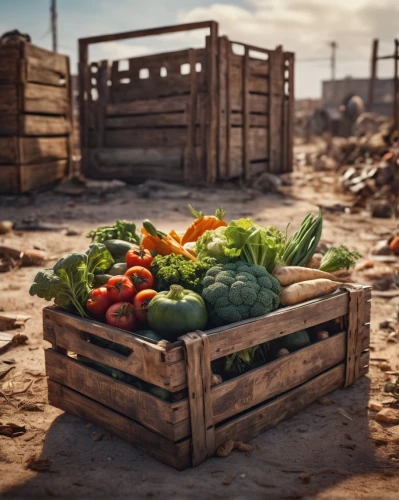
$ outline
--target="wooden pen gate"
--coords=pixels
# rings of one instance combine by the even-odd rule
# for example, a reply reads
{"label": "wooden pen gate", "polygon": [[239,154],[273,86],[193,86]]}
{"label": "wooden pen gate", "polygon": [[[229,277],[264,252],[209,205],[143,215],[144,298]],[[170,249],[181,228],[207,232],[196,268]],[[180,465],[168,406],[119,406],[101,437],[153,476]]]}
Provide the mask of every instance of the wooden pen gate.
{"label": "wooden pen gate", "polygon": [[[88,38],[79,40],[80,64],[80,83],[81,139],[84,175],[94,178],[116,178],[137,182],[152,178],[175,182],[206,183],[240,177],[247,179],[261,172],[283,173],[292,171],[293,104],[294,100],[293,86],[294,54],[283,51],[281,46],[274,51],[230,41],[226,36],[218,37],[218,25],[214,21],[182,25]],[[205,49],[189,49],[134,58],[122,61],[104,61],[88,63],[88,48],[91,44],[209,27],[210,35],[206,37]],[[239,47],[243,55],[235,53]]]}

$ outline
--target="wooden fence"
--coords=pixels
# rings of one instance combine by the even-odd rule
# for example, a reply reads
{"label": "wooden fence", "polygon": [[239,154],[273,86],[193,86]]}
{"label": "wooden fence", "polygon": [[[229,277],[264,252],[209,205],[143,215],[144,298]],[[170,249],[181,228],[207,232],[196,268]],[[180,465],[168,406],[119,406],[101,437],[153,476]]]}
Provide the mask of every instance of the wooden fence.
{"label": "wooden fence", "polygon": [[[218,24],[212,21],[88,38],[79,40],[80,65],[79,73],[81,142],[84,174],[93,178],[117,178],[137,182],[152,178],[175,182],[208,183],[240,177],[248,179],[262,172],[283,173],[292,171],[293,104],[294,100],[293,83],[294,55],[281,49],[269,50],[230,41],[226,36],[218,37]],[[211,33],[206,38],[204,48],[183,50],[133,58],[122,61],[103,61],[88,63],[88,48],[90,44],[208,27]]]}

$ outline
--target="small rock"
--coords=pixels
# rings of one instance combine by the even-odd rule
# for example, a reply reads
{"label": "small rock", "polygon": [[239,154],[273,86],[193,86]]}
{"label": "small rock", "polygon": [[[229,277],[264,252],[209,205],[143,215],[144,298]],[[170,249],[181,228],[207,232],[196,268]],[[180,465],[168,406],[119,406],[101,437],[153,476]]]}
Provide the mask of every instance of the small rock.
{"label": "small rock", "polygon": [[382,423],[393,424],[399,424],[399,411],[390,408],[386,408],[377,413],[375,420]]}
{"label": "small rock", "polygon": [[330,399],[326,397],[322,397],[318,399],[317,402],[318,403],[322,405],[329,406],[335,403]]}
{"label": "small rock", "polygon": [[389,362],[384,361],[377,363],[378,368],[380,368],[380,370],[385,372],[388,371],[392,371],[392,368]]}
{"label": "small rock", "polygon": [[299,475],[299,479],[304,483],[306,484],[310,482],[311,478],[311,475],[308,473],[304,472]]}
{"label": "small rock", "polygon": [[374,401],[370,401],[368,405],[368,407],[370,410],[380,412],[383,408],[382,404],[379,403]]}
{"label": "small rock", "polygon": [[303,424],[297,427],[297,431],[301,433],[307,432],[309,428],[309,425],[305,424]]}

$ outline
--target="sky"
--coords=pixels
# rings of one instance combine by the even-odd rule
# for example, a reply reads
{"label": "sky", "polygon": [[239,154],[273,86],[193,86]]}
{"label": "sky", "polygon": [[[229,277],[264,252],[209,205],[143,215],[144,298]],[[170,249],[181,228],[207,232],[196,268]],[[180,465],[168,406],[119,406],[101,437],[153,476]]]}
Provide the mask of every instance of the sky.
{"label": "sky", "polygon": [[[399,36],[399,0],[170,0],[57,0],[59,51],[70,56],[73,72],[77,73],[77,39],[83,37],[197,21],[212,20],[219,22],[220,32],[231,39],[271,49],[282,43],[285,50],[296,52],[295,93],[297,98],[316,98],[321,96],[321,82],[330,78],[331,73],[329,57],[331,53],[330,42],[337,41],[337,78],[369,76],[372,39],[379,38],[381,54],[393,54],[393,39]],[[14,29],[30,34],[34,44],[51,49],[49,0],[0,0],[0,33]],[[201,31],[190,32],[95,45],[90,51],[90,60],[119,59],[186,48],[203,46],[206,33]],[[393,60],[379,62],[378,77],[393,77]]]}

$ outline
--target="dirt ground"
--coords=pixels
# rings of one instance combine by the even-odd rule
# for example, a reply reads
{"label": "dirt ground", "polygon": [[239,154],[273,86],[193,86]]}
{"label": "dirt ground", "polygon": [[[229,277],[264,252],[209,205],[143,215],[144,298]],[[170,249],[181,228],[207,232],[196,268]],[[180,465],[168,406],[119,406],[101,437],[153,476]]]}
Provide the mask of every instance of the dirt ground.
{"label": "dirt ground", "polygon": [[[373,419],[375,413],[367,408],[369,400],[387,403],[393,400],[383,393],[384,384],[392,378],[377,367],[378,359],[387,359],[394,371],[399,369],[397,356],[398,344],[387,342],[388,332],[379,329],[380,321],[397,317],[399,299],[372,298],[371,372],[350,387],[335,392],[328,396],[334,402],[329,406],[317,403],[250,442],[259,447],[249,456],[235,451],[227,458],[213,458],[195,469],[178,472],[160,463],[116,437],[96,441],[92,438],[102,430],[76,417],[66,414],[46,404],[46,385],[43,349],[49,346],[42,338],[41,311],[46,302],[29,296],[28,289],[38,268],[31,267],[0,275],[0,308],[5,311],[31,315],[24,331],[29,338],[28,344],[9,349],[0,359],[15,359],[15,367],[0,383],[0,388],[10,380],[25,386],[34,381],[27,393],[11,396],[10,401],[16,406],[23,398],[42,407],[43,412],[19,411],[0,395],[0,423],[11,422],[26,426],[27,433],[15,438],[0,437],[0,492],[3,498],[36,498],[57,497],[80,498],[157,498],[314,499],[397,499],[399,488],[399,426],[380,424]],[[0,198],[0,218],[19,222],[32,215],[43,222],[62,224],[77,233],[68,237],[65,230],[57,232],[27,231],[0,237],[0,244],[9,244],[27,248],[37,247],[45,250],[54,259],[69,251],[84,251],[89,243],[84,234],[90,229],[123,217],[140,222],[147,217],[162,229],[184,229],[192,219],[186,207],[189,202],[209,213],[222,204],[231,218],[250,216],[260,223],[276,225],[283,230],[289,222],[296,228],[309,211],[315,211],[317,202],[324,205],[339,202],[328,184],[312,191],[307,182],[297,182],[288,196],[258,195],[236,189],[193,190],[176,199],[140,197],[138,191],[129,187],[117,194],[76,198],[58,195],[51,192],[30,196]],[[398,229],[397,221],[370,219],[365,214],[325,213],[323,239],[356,248],[367,256],[373,243]],[[26,460],[33,456],[51,459],[51,468],[45,472],[36,472],[26,468]],[[355,276],[361,282],[367,282],[363,274]],[[229,485],[222,484],[228,476],[232,479]]]}

